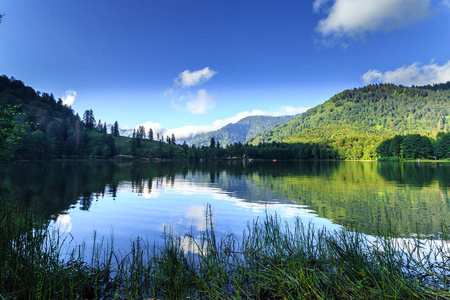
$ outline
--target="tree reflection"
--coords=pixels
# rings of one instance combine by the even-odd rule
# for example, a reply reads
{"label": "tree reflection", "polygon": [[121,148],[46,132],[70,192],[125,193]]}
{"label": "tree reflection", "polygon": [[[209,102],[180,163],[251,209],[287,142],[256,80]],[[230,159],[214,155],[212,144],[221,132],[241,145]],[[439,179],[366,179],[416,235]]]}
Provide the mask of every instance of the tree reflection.
{"label": "tree reflection", "polygon": [[239,161],[205,162],[160,162],[156,163],[140,162],[82,161],[60,162],[18,162],[14,164],[3,164],[0,169],[0,194],[12,200],[19,199],[28,206],[33,207],[47,219],[53,218],[75,206],[86,211],[90,209],[94,200],[101,201],[105,196],[117,199],[120,189],[128,189],[135,193],[151,195],[164,188],[177,188],[177,183],[187,181],[219,189],[243,202],[262,203],[297,204],[302,205],[315,212],[318,216],[330,219],[349,228],[357,228],[366,233],[373,233],[379,228],[385,228],[389,222],[403,232],[438,232],[442,221],[450,225],[450,202],[447,189],[450,185],[450,166],[442,163],[408,163],[317,161],[265,162],[245,163]]}

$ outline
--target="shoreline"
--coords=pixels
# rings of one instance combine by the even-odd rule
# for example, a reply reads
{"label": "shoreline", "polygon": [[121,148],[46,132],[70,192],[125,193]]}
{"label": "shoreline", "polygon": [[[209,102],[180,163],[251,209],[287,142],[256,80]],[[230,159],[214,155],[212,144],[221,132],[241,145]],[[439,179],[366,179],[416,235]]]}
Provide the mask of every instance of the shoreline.
{"label": "shoreline", "polygon": [[242,161],[247,163],[258,162],[309,162],[386,162],[429,163],[450,163],[450,159],[440,159],[436,160],[430,159],[419,159],[399,158],[380,158],[373,160],[349,160],[327,159],[314,159],[310,160],[300,159],[250,159],[252,160],[238,158],[224,159],[200,159],[196,160],[156,158],[136,157],[128,155],[118,155],[112,158],[93,157],[79,158],[66,158],[50,159],[46,160],[42,159],[32,160],[16,160],[0,162],[6,164],[18,162],[72,162],[81,161],[79,162],[88,161],[133,161],[156,162],[213,162]]}

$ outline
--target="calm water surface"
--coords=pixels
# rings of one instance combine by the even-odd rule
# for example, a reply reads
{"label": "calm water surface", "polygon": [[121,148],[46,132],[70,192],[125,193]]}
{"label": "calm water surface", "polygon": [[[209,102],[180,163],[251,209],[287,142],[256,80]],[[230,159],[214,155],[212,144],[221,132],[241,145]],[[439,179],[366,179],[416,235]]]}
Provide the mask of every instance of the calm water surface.
{"label": "calm water surface", "polygon": [[191,230],[199,232],[205,229],[205,210],[208,204],[212,207],[214,224],[219,231],[241,234],[247,223],[257,217],[276,213],[289,223],[297,216],[305,223],[311,223],[318,227],[358,229],[364,233],[374,235],[379,230],[391,226],[402,235],[421,234],[434,235],[440,232],[442,223],[450,224],[450,204],[448,195],[450,184],[450,164],[435,163],[335,162],[262,162],[244,163],[240,161],[210,163],[187,163],[175,162],[153,163],[71,162],[27,162],[0,166],[0,192],[14,199],[18,199],[36,208],[55,227],[71,235],[76,243],[91,240],[93,233],[108,238],[113,234],[116,246],[125,248],[138,236],[154,240],[162,237],[165,229],[181,234]]}

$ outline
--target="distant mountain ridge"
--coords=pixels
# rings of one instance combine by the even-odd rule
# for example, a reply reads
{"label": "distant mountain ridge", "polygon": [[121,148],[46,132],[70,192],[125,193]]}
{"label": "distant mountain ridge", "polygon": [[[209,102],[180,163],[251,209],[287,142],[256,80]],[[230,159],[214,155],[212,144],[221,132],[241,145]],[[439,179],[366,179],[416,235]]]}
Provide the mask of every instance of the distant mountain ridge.
{"label": "distant mountain ridge", "polygon": [[228,144],[232,144],[241,142],[242,143],[266,131],[271,129],[275,126],[289,121],[298,115],[292,115],[290,116],[281,116],[277,117],[269,116],[250,116],[242,119],[235,123],[231,123],[218,130],[201,134],[195,135],[189,138],[183,138],[177,139],[177,143],[183,143],[185,140],[188,145],[205,146],[209,146],[211,140],[214,136],[215,141],[224,146]]}

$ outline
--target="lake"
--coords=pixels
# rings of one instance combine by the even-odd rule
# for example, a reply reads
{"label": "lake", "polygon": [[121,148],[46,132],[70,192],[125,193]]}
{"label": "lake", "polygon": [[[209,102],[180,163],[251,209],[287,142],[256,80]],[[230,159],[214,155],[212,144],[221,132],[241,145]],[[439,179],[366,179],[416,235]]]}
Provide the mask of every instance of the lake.
{"label": "lake", "polygon": [[276,214],[288,223],[298,216],[303,223],[334,230],[342,227],[373,235],[390,227],[399,234],[406,237],[418,234],[432,237],[440,233],[442,224],[450,224],[449,188],[450,184],[450,164],[441,163],[405,162],[401,163],[381,162],[317,161],[256,161],[252,162],[232,161],[188,163],[182,162],[160,162],[156,163],[134,162],[121,163],[105,161],[68,161],[64,162],[20,162],[0,165],[0,193],[9,197],[13,202],[17,199],[33,207],[56,228],[70,235],[70,239],[78,244],[91,241],[95,231],[98,236],[109,238],[113,234],[115,247],[128,248],[130,241],[139,236],[154,240],[161,238],[164,232],[171,231],[181,235],[190,231],[200,232],[205,229],[205,210],[210,204],[215,228],[221,232],[241,234],[249,221],[267,214]]}

